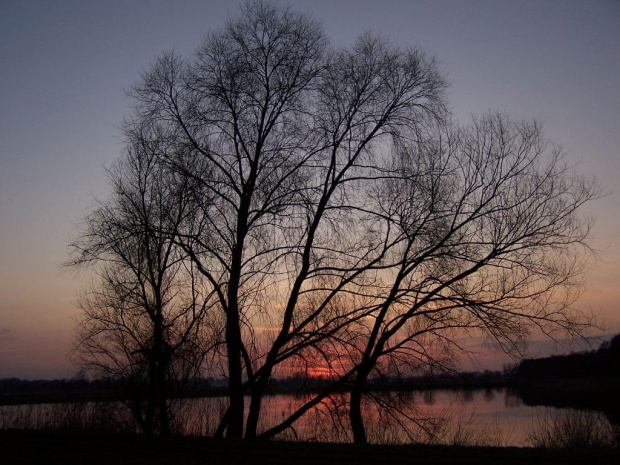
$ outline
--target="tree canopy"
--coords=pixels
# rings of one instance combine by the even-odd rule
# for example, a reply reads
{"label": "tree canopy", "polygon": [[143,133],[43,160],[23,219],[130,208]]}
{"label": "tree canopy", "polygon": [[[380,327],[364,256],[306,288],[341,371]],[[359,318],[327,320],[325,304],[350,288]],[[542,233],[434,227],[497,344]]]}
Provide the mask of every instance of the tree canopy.
{"label": "tree canopy", "polygon": [[[396,46],[386,39],[365,33],[349,48],[331,45],[316,21],[293,10],[251,1],[221,30],[208,35],[189,59],[166,52],[144,74],[130,93],[136,108],[124,125],[128,151],[110,179],[121,192],[90,214],[75,246],[75,263],[90,262],[104,270],[96,284],[95,313],[87,311],[85,328],[97,321],[118,334],[145,333],[151,342],[160,331],[152,300],[161,289],[160,307],[174,308],[165,328],[183,336],[164,337],[164,348],[190,339],[200,358],[200,369],[227,376],[229,404],[218,431],[232,437],[278,434],[337,389],[350,388],[349,415],[353,439],[366,442],[362,411],[366,384],[370,376],[393,376],[429,367],[448,369],[462,333],[482,335],[510,353],[519,353],[531,330],[579,336],[591,320],[572,308],[584,264],[589,223],[580,213],[583,205],[598,195],[595,182],[577,174],[536,122],[514,121],[507,114],[489,113],[461,126],[453,122],[446,105],[446,80],[434,57],[415,48]],[[262,404],[270,378],[279,373],[320,374],[331,382],[279,424],[259,429]],[[132,326],[138,320],[124,304],[137,287],[139,313],[147,317],[144,329]],[[125,188],[125,182],[142,173],[137,182]],[[153,343],[145,352],[160,351]],[[92,331],[81,340],[92,341]]]}

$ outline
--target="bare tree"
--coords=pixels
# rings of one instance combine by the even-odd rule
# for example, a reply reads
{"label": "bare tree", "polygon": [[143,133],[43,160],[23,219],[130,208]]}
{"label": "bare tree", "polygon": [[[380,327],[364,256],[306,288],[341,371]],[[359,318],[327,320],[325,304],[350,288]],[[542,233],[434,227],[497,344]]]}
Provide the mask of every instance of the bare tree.
{"label": "bare tree", "polygon": [[74,356],[78,364],[88,372],[122,380],[130,400],[134,415],[145,434],[154,434],[156,427],[160,434],[168,434],[170,430],[169,399],[175,384],[197,375],[206,342],[203,327],[205,314],[210,304],[209,296],[204,294],[190,262],[174,243],[174,233],[190,214],[188,180],[183,180],[164,170],[156,161],[161,150],[170,149],[154,133],[147,136],[142,128],[128,124],[126,130],[128,146],[126,156],[108,172],[113,189],[112,197],[87,216],[80,234],[72,247],[73,258],[68,265],[75,267],[90,266],[96,270],[96,278],[80,300],[83,313],[78,325],[78,335]]}
{"label": "bare tree", "polygon": [[[322,350],[317,345],[349,322],[346,311],[326,317],[338,292],[354,284],[355,277],[378,260],[372,247],[366,250],[353,243],[364,229],[347,239],[346,225],[356,220],[356,212],[348,206],[364,179],[380,177],[380,166],[375,161],[374,144],[389,142],[402,128],[415,128],[444,115],[442,93],[445,85],[433,60],[415,50],[400,50],[380,39],[364,35],[351,50],[327,50],[325,37],[316,23],[302,15],[256,2],[247,4],[240,19],[229,23],[222,32],[208,36],[190,63],[170,54],[164,55],[136,88],[137,118],[182,136],[196,156],[181,163],[169,159],[170,165],[184,175],[198,179],[203,196],[195,196],[204,217],[179,235],[179,242],[211,286],[226,317],[226,339],[230,404],[227,419],[227,436],[238,437],[243,434],[245,388],[250,387],[252,394],[245,436],[255,436],[263,393],[275,367],[289,357],[304,357],[302,351]],[[193,175],[195,161],[210,168],[206,177]],[[256,326],[267,326],[273,329],[256,334]]]}
{"label": "bare tree", "polygon": [[[376,292],[381,301],[366,323],[366,338],[351,392],[350,415],[355,442],[366,442],[361,407],[364,386],[371,372],[382,367],[397,369],[438,364],[437,356],[444,351],[458,350],[456,334],[475,332],[492,340],[507,353],[519,355],[529,332],[534,329],[552,337],[556,334],[579,336],[591,323],[591,317],[572,309],[584,268],[584,255],[589,251],[585,242],[591,224],[577,213],[584,204],[593,199],[598,191],[593,181],[577,175],[562,159],[561,151],[544,138],[539,123],[514,122],[502,114],[491,114],[475,120],[469,128],[441,128],[437,136],[423,143],[397,147],[392,178],[387,178],[378,197],[382,215],[398,245],[388,250],[390,268]],[[433,343],[441,345],[441,352],[432,351]]]}
{"label": "bare tree", "polygon": [[[180,214],[179,221],[151,222],[148,227],[174,251],[174,282],[201,282],[201,310],[222,321],[224,353],[216,352],[226,366],[230,403],[218,430],[230,437],[272,436],[282,431],[340,387],[351,386],[350,417],[355,441],[366,441],[360,406],[369,375],[442,362],[433,347],[449,352],[455,345],[454,331],[481,331],[512,351],[517,350],[529,327],[580,333],[583,323],[570,309],[574,279],[581,270],[575,246],[584,242],[589,226],[578,218],[579,207],[597,194],[595,186],[572,174],[553,146],[547,145],[537,124],[515,123],[496,115],[475,120],[471,128],[452,127],[443,101],[446,83],[434,59],[419,50],[398,48],[384,39],[364,34],[349,48],[330,47],[318,23],[303,15],[257,1],[246,4],[239,19],[232,20],[219,32],[208,35],[189,60],[166,52],[131,91],[136,105],[131,125],[140,129],[140,145],[152,149],[154,168],[167,174],[163,185],[150,177],[147,184],[165,200],[182,198],[183,209],[167,204],[162,212]],[[327,370],[329,385],[277,425],[260,432],[258,425],[266,388],[273,375],[320,366]],[[252,394],[246,413],[244,394]],[[188,308],[198,309],[195,297]]]}

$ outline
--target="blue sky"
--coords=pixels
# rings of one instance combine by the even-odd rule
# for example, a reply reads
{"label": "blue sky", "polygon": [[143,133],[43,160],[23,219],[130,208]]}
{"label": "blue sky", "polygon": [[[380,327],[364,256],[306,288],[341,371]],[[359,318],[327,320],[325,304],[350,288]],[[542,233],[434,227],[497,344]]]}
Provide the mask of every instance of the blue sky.
{"label": "blue sky", "polygon": [[[76,294],[87,277],[64,272],[59,265],[67,259],[67,246],[79,220],[107,191],[104,169],[121,155],[120,122],[132,109],[125,92],[162,51],[171,50],[189,56],[206,32],[217,29],[238,12],[240,1],[195,1],[36,1],[2,0],[0,8],[0,377],[59,377],[72,375],[67,355],[71,345]],[[334,44],[347,44],[367,30],[384,35],[400,45],[416,45],[436,56],[452,84],[448,98],[458,120],[490,110],[505,111],[516,117],[541,120],[549,137],[562,145],[582,172],[595,175],[608,195],[590,206],[587,213],[598,217],[591,244],[601,251],[596,267],[589,273],[580,306],[598,313],[607,333],[620,330],[620,147],[620,1],[533,0],[509,1],[438,0],[434,1],[398,0],[308,0],[277,2],[311,14],[322,23]]]}

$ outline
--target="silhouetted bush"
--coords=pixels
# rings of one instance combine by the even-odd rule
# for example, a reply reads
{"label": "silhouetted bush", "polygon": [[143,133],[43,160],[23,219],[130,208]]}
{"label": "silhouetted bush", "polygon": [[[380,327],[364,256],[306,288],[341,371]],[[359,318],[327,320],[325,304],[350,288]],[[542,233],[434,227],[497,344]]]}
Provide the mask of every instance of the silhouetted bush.
{"label": "silhouetted bush", "polygon": [[532,447],[557,448],[605,448],[618,447],[618,435],[613,426],[602,413],[598,412],[573,410],[567,414],[554,410],[544,415],[539,416],[528,436],[527,441]]}

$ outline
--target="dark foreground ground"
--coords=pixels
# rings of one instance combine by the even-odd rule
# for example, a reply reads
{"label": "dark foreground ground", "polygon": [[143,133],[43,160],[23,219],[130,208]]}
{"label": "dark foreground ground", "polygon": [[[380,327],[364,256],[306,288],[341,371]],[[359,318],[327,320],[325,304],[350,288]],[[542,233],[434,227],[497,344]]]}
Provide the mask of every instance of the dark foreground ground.
{"label": "dark foreground ground", "polygon": [[463,447],[453,446],[357,446],[350,444],[329,444],[256,441],[252,442],[183,437],[164,439],[150,439],[134,436],[101,436],[15,431],[0,431],[0,462],[4,464],[96,464],[114,465],[129,464],[170,465],[195,464],[215,465],[220,464],[292,464],[296,465],[315,464],[319,465],[340,464],[442,464],[475,465],[498,464],[502,465],[519,464],[574,464],[581,463],[620,464],[620,450],[551,450],[520,448]]}

